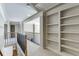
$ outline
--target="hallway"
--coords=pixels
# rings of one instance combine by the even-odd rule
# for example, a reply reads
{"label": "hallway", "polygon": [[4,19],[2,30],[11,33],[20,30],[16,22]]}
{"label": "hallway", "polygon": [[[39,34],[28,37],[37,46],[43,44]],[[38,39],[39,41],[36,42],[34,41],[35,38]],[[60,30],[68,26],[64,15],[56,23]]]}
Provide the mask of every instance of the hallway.
{"label": "hallway", "polygon": [[7,55],[10,56],[16,55],[19,56],[79,56],[79,3],[0,3],[0,50],[2,54],[4,54],[3,56]]}

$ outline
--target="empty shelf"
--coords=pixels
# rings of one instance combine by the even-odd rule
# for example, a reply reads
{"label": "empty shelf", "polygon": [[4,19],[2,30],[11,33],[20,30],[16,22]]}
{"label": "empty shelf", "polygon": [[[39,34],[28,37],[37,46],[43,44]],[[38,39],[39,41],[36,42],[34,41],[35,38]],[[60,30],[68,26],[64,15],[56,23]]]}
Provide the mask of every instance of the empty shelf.
{"label": "empty shelf", "polygon": [[60,52],[58,50],[51,47],[45,47],[48,49],[56,53]]}
{"label": "empty shelf", "polygon": [[54,40],[47,39],[49,40],[47,41],[52,41],[58,43],[58,41]]}
{"label": "empty shelf", "polygon": [[52,26],[57,25],[59,24],[47,24],[49,26],[51,26],[54,25]]}
{"label": "empty shelf", "polygon": [[79,14],[77,15],[73,15],[62,17],[60,18],[62,19],[71,18],[72,17],[79,16]]}
{"label": "empty shelf", "polygon": [[69,39],[61,38],[61,40],[66,40],[67,41],[79,43],[79,41]]}
{"label": "empty shelf", "polygon": [[62,51],[61,54],[63,56],[74,56],[66,52]]}
{"label": "empty shelf", "polygon": [[53,32],[48,32],[48,34],[57,34],[59,33]]}
{"label": "empty shelf", "polygon": [[46,48],[60,55],[65,56],[72,56],[72,55],[66,52],[61,52],[61,53],[55,49],[51,48],[52,47],[48,47]]}
{"label": "empty shelf", "polygon": [[79,34],[79,32],[69,32],[61,31],[61,33],[68,33],[75,34]]}
{"label": "empty shelf", "polygon": [[70,26],[75,25],[79,25],[79,23],[77,24],[61,24],[61,26]]}
{"label": "empty shelf", "polygon": [[63,47],[74,51],[79,52],[79,49],[72,47],[65,45],[61,45],[61,47]]}

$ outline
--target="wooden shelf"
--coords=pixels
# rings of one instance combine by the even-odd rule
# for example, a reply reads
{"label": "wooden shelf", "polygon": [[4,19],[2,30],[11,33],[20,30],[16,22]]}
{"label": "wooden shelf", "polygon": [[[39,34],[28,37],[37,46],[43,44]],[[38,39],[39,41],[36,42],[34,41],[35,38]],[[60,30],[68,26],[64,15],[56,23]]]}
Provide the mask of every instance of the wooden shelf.
{"label": "wooden shelf", "polygon": [[75,23],[71,24],[61,24],[61,26],[68,26],[79,25],[79,23],[77,24],[78,23]]}
{"label": "wooden shelf", "polygon": [[60,52],[58,50],[53,48],[49,46],[47,47],[46,48],[56,53]]}
{"label": "wooden shelf", "polygon": [[[47,23],[46,26],[47,31],[46,32],[47,36],[48,36],[50,37],[46,37],[47,41],[47,43],[46,46],[47,44],[46,48],[54,52],[58,53],[59,49],[58,50],[59,46],[59,43],[57,39],[57,41],[53,39],[57,38],[56,39],[60,36],[58,36],[59,32],[58,33],[59,23],[59,13],[57,13],[53,14],[53,15],[48,17],[47,19],[48,19],[46,23]],[[53,18],[53,19],[52,20],[52,18]],[[50,39],[51,39],[51,40],[50,41]]]}
{"label": "wooden shelf", "polygon": [[48,41],[48,45],[46,46],[53,48],[54,49],[58,49],[58,43],[53,41]]}
{"label": "wooden shelf", "polygon": [[58,41],[54,40],[47,39],[49,40],[47,41],[50,41],[58,43]]}
{"label": "wooden shelf", "polygon": [[73,42],[79,43],[79,41],[69,39],[61,38],[61,40],[63,40]]}
{"label": "wooden shelf", "polygon": [[74,56],[69,53],[62,51],[61,54],[63,56]]}
{"label": "wooden shelf", "polygon": [[79,52],[79,49],[69,46],[65,45],[61,45],[61,47],[63,47],[74,51]]}
{"label": "wooden shelf", "polygon": [[62,17],[60,18],[62,19],[71,18],[72,17],[79,16],[79,14],[75,15],[73,15]]}
{"label": "wooden shelf", "polygon": [[69,32],[61,31],[61,33],[66,33],[75,34],[79,34],[78,32]]}
{"label": "wooden shelf", "polygon": [[52,26],[57,25],[59,24],[47,24],[47,26]]}
{"label": "wooden shelf", "polygon": [[69,53],[65,52],[64,51],[60,53],[60,52],[55,49],[54,49],[50,47],[45,47],[50,50],[51,50],[51,51],[56,53],[62,56],[74,56],[70,54]]}
{"label": "wooden shelf", "polygon": [[50,32],[47,34],[59,34],[55,32],[54,32]]}
{"label": "wooden shelf", "polygon": [[[46,33],[46,41],[47,39],[46,44],[47,45],[46,48],[47,48],[54,52],[56,52],[56,53],[61,55],[68,56],[77,55],[79,52],[79,48],[78,50],[79,47],[77,45],[79,42],[78,40],[79,38],[78,34],[79,36],[79,29],[78,31],[79,27],[78,29],[79,25],[79,22],[78,24],[79,20],[79,15],[78,8],[79,10],[79,5],[77,6],[72,7],[74,8],[70,8],[63,10],[61,10],[57,12],[52,14],[50,17],[50,15],[48,16],[47,14],[47,18],[45,23],[46,25],[46,31],[45,29]],[[71,46],[68,45],[69,43],[70,45]],[[55,46],[52,46],[53,45]],[[70,50],[72,51],[69,51]]]}

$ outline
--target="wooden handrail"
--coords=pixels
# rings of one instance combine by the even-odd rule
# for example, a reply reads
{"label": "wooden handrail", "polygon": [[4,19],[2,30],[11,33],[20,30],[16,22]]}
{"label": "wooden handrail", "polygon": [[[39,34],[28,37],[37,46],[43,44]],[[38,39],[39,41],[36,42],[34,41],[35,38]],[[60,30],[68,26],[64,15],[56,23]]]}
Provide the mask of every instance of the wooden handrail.
{"label": "wooden handrail", "polygon": [[[17,45],[16,45],[15,49],[13,49],[13,56],[17,56]],[[14,47],[13,48],[14,48]]]}
{"label": "wooden handrail", "polygon": [[0,50],[0,55],[3,56],[2,52]]}

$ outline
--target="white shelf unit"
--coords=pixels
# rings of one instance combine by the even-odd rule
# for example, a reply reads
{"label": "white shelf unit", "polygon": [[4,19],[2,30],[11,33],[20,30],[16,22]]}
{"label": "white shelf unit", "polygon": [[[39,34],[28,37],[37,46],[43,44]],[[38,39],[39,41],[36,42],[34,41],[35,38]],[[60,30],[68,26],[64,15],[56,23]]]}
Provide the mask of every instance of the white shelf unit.
{"label": "white shelf unit", "polygon": [[76,43],[79,43],[79,41],[70,39],[61,38],[62,41],[68,41]]}
{"label": "white shelf unit", "polygon": [[61,20],[61,53],[63,51],[69,53],[73,55],[79,55],[79,45],[78,47],[79,43],[79,6],[77,6],[72,8],[71,8],[61,11],[61,18],[60,16]]}
{"label": "white shelf unit", "polygon": [[60,18],[60,13],[58,12],[56,13],[55,13],[49,16],[47,16],[47,25],[46,23],[47,27],[46,25],[47,31],[47,39],[46,37],[47,41],[47,45],[46,48],[56,52],[56,53],[60,51],[60,42],[59,37],[60,31],[58,29],[60,28],[59,23],[60,25],[59,16]]}
{"label": "white shelf unit", "polygon": [[75,55],[76,57],[78,55],[79,57],[79,5],[75,6],[71,8],[66,9],[58,11],[54,13],[53,11],[53,13],[49,15],[50,14],[47,14],[46,23],[46,41],[47,45],[46,43],[46,48],[50,49],[50,50],[59,54],[60,55],[69,56],[73,55],[71,56]]}
{"label": "white shelf unit", "polygon": [[78,23],[74,24],[76,23],[73,23],[69,24],[63,24],[60,26],[72,26],[79,25],[79,23],[77,24]]}
{"label": "white shelf unit", "polygon": [[47,26],[53,26],[51,25],[55,26],[59,24],[57,24],[47,24]]}

